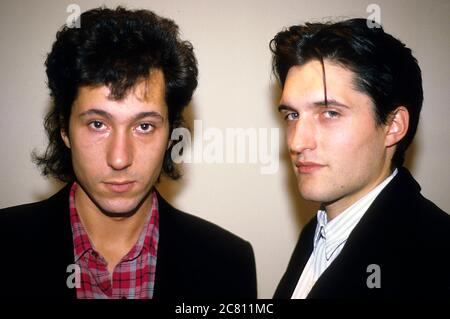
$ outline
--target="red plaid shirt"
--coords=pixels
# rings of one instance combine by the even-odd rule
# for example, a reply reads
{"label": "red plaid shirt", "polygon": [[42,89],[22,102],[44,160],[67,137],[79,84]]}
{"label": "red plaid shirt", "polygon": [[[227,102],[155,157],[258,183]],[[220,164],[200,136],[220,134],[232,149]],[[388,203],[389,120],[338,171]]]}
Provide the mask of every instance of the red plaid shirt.
{"label": "red plaid shirt", "polygon": [[80,287],[77,288],[77,299],[106,299],[110,298],[149,299],[153,297],[155,278],[158,241],[159,237],[158,220],[159,215],[157,198],[155,190],[151,193],[152,199],[152,208],[137,242],[132,248],[121,260],[114,270],[112,276],[107,269],[107,264],[105,260],[94,248],[79,218],[75,205],[75,191],[77,187],[76,182],[71,186],[70,197],[70,216],[73,238],[75,262],[80,268]]}

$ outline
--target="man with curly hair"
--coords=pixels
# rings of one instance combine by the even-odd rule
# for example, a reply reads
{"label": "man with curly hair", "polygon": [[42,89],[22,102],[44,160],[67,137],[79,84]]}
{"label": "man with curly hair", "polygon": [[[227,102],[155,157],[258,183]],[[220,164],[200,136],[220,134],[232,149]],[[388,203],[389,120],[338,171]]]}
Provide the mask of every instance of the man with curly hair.
{"label": "man with curly hair", "polygon": [[3,257],[0,266],[2,296],[74,299],[123,298],[137,299],[200,298],[256,298],[256,275],[253,251],[249,243],[211,223],[177,210],[164,200],[154,187],[162,173],[174,179],[179,177],[171,158],[170,132],[182,124],[182,111],[188,104],[197,85],[197,63],[190,42],[180,40],[177,25],[172,21],[145,10],[132,11],[119,7],[115,9],[100,8],[87,11],[80,15],[80,28],[65,26],[59,31],[46,61],[46,71],[53,104],[44,122],[50,143],[44,154],[34,156],[44,175],[52,176],[68,184],[57,194],[41,202],[4,209],[0,213],[0,240]]}

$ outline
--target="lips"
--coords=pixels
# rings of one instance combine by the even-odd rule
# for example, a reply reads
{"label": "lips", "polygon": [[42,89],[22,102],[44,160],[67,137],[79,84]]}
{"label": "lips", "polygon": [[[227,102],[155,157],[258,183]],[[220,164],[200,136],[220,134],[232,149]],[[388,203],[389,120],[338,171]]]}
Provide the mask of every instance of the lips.
{"label": "lips", "polygon": [[113,192],[118,193],[122,193],[130,191],[133,187],[135,183],[134,181],[113,181],[111,182],[106,182],[104,183],[107,188]]}
{"label": "lips", "polygon": [[296,166],[299,173],[302,174],[309,174],[314,172],[326,166],[324,165],[313,162],[296,162],[295,165]]}

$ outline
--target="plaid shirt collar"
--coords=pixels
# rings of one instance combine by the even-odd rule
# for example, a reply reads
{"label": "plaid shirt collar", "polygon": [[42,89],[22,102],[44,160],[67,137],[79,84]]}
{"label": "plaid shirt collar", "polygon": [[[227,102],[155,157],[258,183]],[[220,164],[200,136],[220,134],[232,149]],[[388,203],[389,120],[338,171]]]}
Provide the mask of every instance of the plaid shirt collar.
{"label": "plaid shirt collar", "polygon": [[[153,220],[158,220],[159,213],[158,208],[158,202],[156,192],[153,190],[151,194],[152,198],[152,207],[151,212],[147,217],[142,231],[137,242],[129,252],[122,259],[122,261],[127,261],[135,259],[142,253],[149,251],[151,255],[156,256],[157,239],[154,238],[153,231],[156,227],[149,227]],[[76,182],[74,182],[71,188],[69,197],[70,205],[70,219],[72,228],[73,236],[75,263],[86,253],[92,251],[96,252],[80,219],[75,206],[75,192],[78,186]]]}

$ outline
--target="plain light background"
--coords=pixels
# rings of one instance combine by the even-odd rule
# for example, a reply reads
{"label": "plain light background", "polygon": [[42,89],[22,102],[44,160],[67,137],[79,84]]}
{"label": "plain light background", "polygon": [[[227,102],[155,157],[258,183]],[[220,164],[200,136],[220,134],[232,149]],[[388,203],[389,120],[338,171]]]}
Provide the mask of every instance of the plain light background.
{"label": "plain light background", "polygon": [[[417,1],[404,0],[400,1],[267,0],[261,1],[232,0],[224,1],[201,0],[93,1],[24,1],[8,0],[0,2],[0,108],[0,143],[1,157],[0,208],[45,199],[62,185],[42,178],[30,159],[32,149],[43,151],[47,142],[41,121],[50,104],[43,63],[58,30],[67,20],[66,7],[75,2],[84,11],[102,4],[109,6],[122,4],[130,8],[145,8],[175,20],[180,27],[183,38],[193,43],[198,60],[200,73],[199,85],[187,114],[188,122],[201,118],[204,128],[282,128],[276,112],[278,89],[271,72],[271,57],[268,45],[273,36],[284,27],[308,21],[321,21],[331,18],[369,17],[366,9],[369,4],[375,3],[381,7],[381,22],[386,30],[411,47],[423,71],[425,99],[418,133],[409,154],[407,164],[423,187],[423,193],[443,209],[450,213],[450,174],[448,169],[450,133],[448,122],[450,118],[449,96],[450,4],[449,0]],[[286,155],[283,131],[280,131],[280,169],[275,175],[262,175],[257,164],[190,164],[184,166],[184,178],[175,184],[164,179],[159,187],[164,195],[178,208],[211,221],[250,241],[254,248],[257,266],[259,298],[270,298],[286,267],[302,226],[315,212],[316,206],[305,202],[298,196],[292,170]]]}

